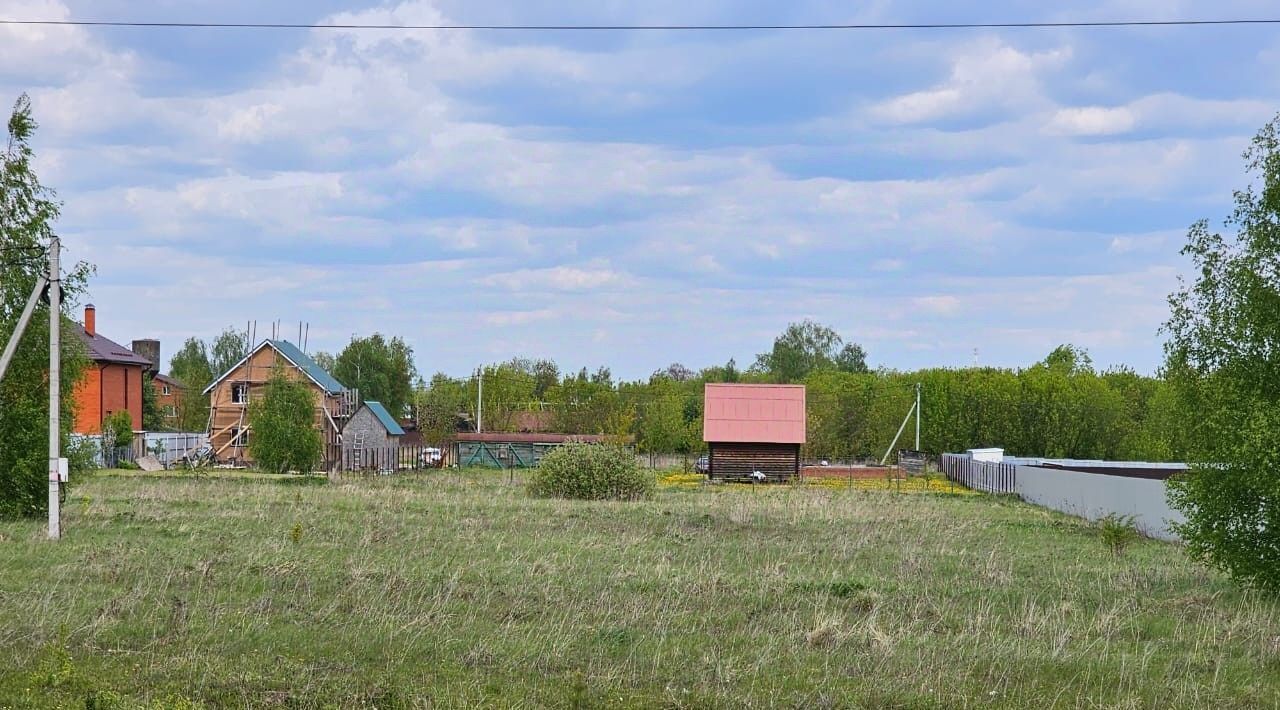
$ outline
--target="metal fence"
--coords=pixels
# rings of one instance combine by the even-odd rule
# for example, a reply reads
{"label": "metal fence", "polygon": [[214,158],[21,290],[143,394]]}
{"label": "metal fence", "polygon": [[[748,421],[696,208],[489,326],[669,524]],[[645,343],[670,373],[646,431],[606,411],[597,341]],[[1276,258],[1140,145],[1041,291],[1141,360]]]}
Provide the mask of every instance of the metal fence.
{"label": "metal fence", "polygon": [[452,464],[451,447],[405,446],[390,446],[386,447],[360,448],[348,447],[341,449],[339,461],[327,463],[343,471],[389,472],[441,468]]}
{"label": "metal fence", "polygon": [[999,463],[980,461],[963,454],[943,454],[941,461],[942,471],[948,479],[971,489],[991,493],[1011,494],[1015,492],[1017,465],[1009,463]]}
{"label": "metal fence", "polygon": [[[207,445],[209,441],[208,435],[204,433],[158,432],[147,432],[140,437],[135,435],[133,450],[134,458],[147,455],[154,456],[166,469],[172,467],[189,453]],[[139,444],[146,449],[142,452],[137,451]]]}

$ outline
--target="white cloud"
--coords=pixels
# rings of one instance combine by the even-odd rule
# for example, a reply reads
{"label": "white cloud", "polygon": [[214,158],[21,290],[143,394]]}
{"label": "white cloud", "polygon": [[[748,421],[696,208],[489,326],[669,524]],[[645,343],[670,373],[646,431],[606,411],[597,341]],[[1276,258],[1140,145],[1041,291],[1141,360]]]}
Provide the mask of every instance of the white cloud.
{"label": "white cloud", "polygon": [[502,311],[486,313],[482,316],[485,323],[493,326],[509,326],[526,325],[555,318],[557,313],[550,309],[541,309],[537,310],[517,311]]}
{"label": "white cloud", "polygon": [[1127,132],[1134,127],[1135,119],[1133,112],[1124,107],[1111,108],[1095,107],[1066,108],[1058,110],[1054,115],[1048,127],[1049,132],[1063,135],[1080,136],[1111,135]]}
{"label": "white cloud", "polygon": [[631,280],[624,274],[614,270],[604,262],[581,267],[561,266],[539,269],[524,269],[487,276],[480,281],[483,285],[515,291],[589,291],[607,287],[615,287],[624,285]]}
{"label": "white cloud", "polygon": [[953,56],[948,79],[935,87],[905,94],[880,102],[871,108],[871,117],[884,122],[910,124],[964,116],[979,112],[1014,108],[1042,102],[1041,74],[1066,63],[1073,54],[1069,46],[1041,52],[1023,52],[996,39],[988,38],[969,44]]}
{"label": "white cloud", "polygon": [[[316,341],[338,347],[355,330],[403,333],[418,345],[424,370],[474,364],[478,345],[437,335],[478,321],[503,328],[482,353],[535,347],[574,362],[652,370],[653,342],[672,343],[681,360],[719,362],[760,350],[780,325],[808,313],[842,328],[887,335],[874,359],[910,366],[909,349],[927,341],[937,357],[970,351],[962,339],[980,333],[985,353],[1015,364],[1053,338],[1087,337],[1119,356],[1150,351],[1168,278],[1141,269],[1176,259],[1160,236],[1108,224],[1106,232],[1037,226],[1104,200],[1207,205],[1238,177],[1241,142],[1276,104],[1265,92],[1224,101],[1142,91],[1099,69],[1095,45],[1072,45],[1072,35],[1009,35],[950,46],[894,38],[905,55],[941,51],[946,65],[938,80],[901,88],[884,102],[816,119],[773,115],[754,121],[749,105],[730,121],[708,116],[701,102],[708,77],[725,93],[737,90],[728,78],[749,62],[748,40],[638,37],[608,47],[574,48],[548,36],[494,36],[462,32],[313,32],[252,71],[184,85],[148,82],[154,63],[103,43],[114,35],[78,31],[40,37],[0,34],[0,78],[36,76],[37,117],[45,124],[39,156],[68,202],[62,226],[72,244],[101,267],[92,297],[120,317],[119,339],[157,329],[176,339],[250,318],[308,318]],[[335,20],[428,24],[456,19],[419,0],[335,16]],[[998,276],[957,280],[957,265],[985,258]],[[0,1],[0,9],[66,12],[53,0]],[[778,58],[804,55],[789,35],[761,40]],[[837,87],[851,103],[878,84],[873,75]],[[1107,79],[1055,86],[1067,66]],[[1067,274],[1125,268],[1124,274],[1035,277],[1036,270]],[[907,265],[928,296],[902,288]],[[130,308],[141,292],[151,305],[145,314]],[[1057,104],[1062,94],[1079,98],[1080,107]],[[1086,135],[1113,135],[1113,141],[1076,141]],[[608,114],[625,120],[578,124]]]}
{"label": "white cloud", "polygon": [[251,106],[237,111],[228,118],[218,124],[217,131],[219,136],[232,141],[254,143],[262,140],[272,119],[282,112],[282,107],[273,103],[267,103]]}
{"label": "white cloud", "polygon": [[912,300],[912,304],[917,308],[928,313],[939,315],[952,315],[959,311],[961,303],[957,297],[949,295],[934,295],[930,296],[918,297]]}

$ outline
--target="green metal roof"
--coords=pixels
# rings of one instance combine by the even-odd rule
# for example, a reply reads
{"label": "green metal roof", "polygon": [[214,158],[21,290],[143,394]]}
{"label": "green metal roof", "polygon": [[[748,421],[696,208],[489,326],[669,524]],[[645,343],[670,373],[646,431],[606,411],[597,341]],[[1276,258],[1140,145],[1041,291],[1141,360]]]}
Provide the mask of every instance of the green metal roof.
{"label": "green metal roof", "polygon": [[390,435],[398,436],[406,434],[397,422],[379,402],[366,400],[364,403],[381,423]]}
{"label": "green metal roof", "polygon": [[303,370],[312,379],[330,394],[338,394],[345,391],[345,387],[311,358],[290,342],[283,340],[269,340],[268,342],[279,352],[294,364]]}

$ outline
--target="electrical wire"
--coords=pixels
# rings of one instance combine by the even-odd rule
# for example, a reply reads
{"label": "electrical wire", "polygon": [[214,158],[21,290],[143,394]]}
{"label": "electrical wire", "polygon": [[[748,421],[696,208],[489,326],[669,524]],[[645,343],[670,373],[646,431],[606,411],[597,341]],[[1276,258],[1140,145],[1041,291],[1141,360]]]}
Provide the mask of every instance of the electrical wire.
{"label": "electrical wire", "polygon": [[1280,24],[1279,18],[1231,18],[1225,19],[1117,20],[1085,21],[865,23],[813,24],[648,24],[626,25],[548,24],[544,25],[526,24],[417,25],[397,24],[266,22],[209,22],[110,20],[34,20],[0,19],[0,25],[111,27],[164,29],[230,29],[373,30],[542,31],[564,32],[683,31],[825,31],[1015,29],[1169,27],[1271,25]]}

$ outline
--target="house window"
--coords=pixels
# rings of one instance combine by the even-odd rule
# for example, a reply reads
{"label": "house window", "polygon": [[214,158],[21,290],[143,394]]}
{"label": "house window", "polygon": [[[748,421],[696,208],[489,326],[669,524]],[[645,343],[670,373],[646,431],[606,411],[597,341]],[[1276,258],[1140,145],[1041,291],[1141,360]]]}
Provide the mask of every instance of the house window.
{"label": "house window", "polygon": [[170,385],[162,385],[162,395],[167,396],[171,395]]}
{"label": "house window", "polygon": [[166,416],[170,418],[176,418],[176,405],[171,404],[166,406],[165,411]]}
{"label": "house window", "polygon": [[232,403],[237,404],[244,404],[248,402],[248,383],[236,383],[232,385]]}
{"label": "house window", "polygon": [[250,431],[248,427],[235,427],[233,430],[232,445],[236,447],[247,447],[249,443]]}

